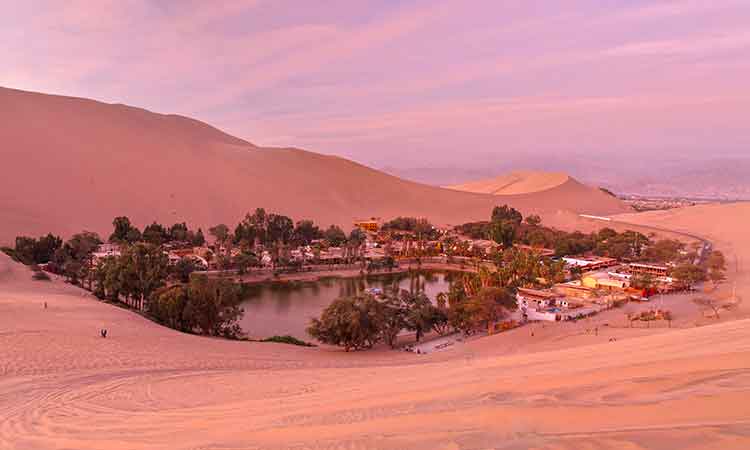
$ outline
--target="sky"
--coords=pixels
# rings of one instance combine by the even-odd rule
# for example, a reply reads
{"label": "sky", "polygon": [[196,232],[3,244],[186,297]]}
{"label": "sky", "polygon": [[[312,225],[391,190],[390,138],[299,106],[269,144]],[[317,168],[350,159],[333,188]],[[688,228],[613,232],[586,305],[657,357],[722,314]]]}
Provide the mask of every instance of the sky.
{"label": "sky", "polygon": [[262,146],[292,146],[346,157],[375,167],[483,169],[512,165],[530,169],[572,159],[633,167],[650,158],[665,161],[748,156],[750,145],[750,26],[750,0],[689,0],[679,1],[597,0],[562,1],[506,0],[474,1],[275,0],[181,1],[112,0],[30,1],[0,0],[0,86],[90,98],[194,117]]}

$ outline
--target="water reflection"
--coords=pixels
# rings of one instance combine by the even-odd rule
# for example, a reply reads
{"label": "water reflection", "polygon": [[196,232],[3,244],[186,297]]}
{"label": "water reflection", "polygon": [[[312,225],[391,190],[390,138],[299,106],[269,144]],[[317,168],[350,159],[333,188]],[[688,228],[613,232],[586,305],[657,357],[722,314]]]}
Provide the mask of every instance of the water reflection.
{"label": "water reflection", "polygon": [[408,273],[377,275],[373,276],[352,278],[325,278],[315,282],[293,282],[256,284],[246,286],[249,296],[243,305],[246,313],[240,324],[249,335],[258,338],[288,334],[304,340],[311,340],[305,331],[311,318],[319,316],[323,309],[336,298],[355,295],[369,288],[379,288],[386,292],[391,292],[395,289],[404,289],[416,291],[424,291],[427,296],[434,301],[437,294],[448,290],[453,276],[451,272],[435,272],[421,271]]}

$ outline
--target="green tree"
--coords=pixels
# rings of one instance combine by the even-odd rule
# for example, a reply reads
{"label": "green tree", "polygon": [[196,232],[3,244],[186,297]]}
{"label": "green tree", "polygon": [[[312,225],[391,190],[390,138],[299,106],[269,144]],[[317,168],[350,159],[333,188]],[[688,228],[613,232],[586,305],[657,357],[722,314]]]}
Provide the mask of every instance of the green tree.
{"label": "green tree", "polygon": [[179,281],[183,283],[187,283],[190,279],[190,275],[198,269],[194,261],[190,258],[183,257],[177,262],[172,269],[173,274]]}
{"label": "green tree", "polygon": [[383,321],[381,325],[381,331],[383,339],[391,348],[395,348],[397,341],[397,335],[403,330],[407,328],[406,316],[408,311],[398,295],[390,296],[383,302]]}
{"label": "green tree", "polygon": [[233,257],[233,265],[237,268],[238,274],[243,275],[247,273],[250,268],[259,264],[259,260],[254,254],[246,253],[242,252]]}
{"label": "green tree", "polygon": [[183,285],[177,285],[175,286],[165,287],[161,288],[155,292],[148,304],[148,313],[160,323],[174,329],[186,332],[193,332],[194,324],[189,320],[192,319],[184,313],[189,301],[187,288]]}
{"label": "green tree", "polygon": [[190,324],[194,324],[203,334],[233,338],[239,337],[241,330],[237,322],[244,315],[244,310],[240,307],[243,297],[240,286],[227,279],[222,278],[214,279],[210,278],[205,275],[196,275],[191,277],[190,281],[187,286],[187,297],[188,301],[183,312],[183,320]]}
{"label": "green tree", "polygon": [[15,257],[21,262],[25,264],[41,264],[49,262],[57,250],[61,248],[62,244],[61,238],[50,233],[37,239],[24,236],[17,237],[15,243]]}
{"label": "green tree", "polygon": [[142,234],[142,238],[144,241],[154,245],[161,245],[170,240],[170,234],[168,230],[160,224],[153,222],[152,224],[145,227]]}
{"label": "green tree", "polygon": [[630,286],[637,289],[641,289],[648,290],[654,287],[655,281],[651,275],[647,274],[632,274],[630,281]]}
{"label": "green tree", "polygon": [[541,225],[542,220],[540,216],[538,215],[528,215],[525,220],[526,224],[533,227],[537,227]]}
{"label": "green tree", "polygon": [[[186,223],[182,222],[183,223],[176,223],[171,226],[167,232],[168,237],[168,241],[186,242],[191,241],[191,235]],[[146,230],[144,230],[144,235],[146,234]]]}
{"label": "green tree", "polygon": [[347,352],[352,349],[357,350],[374,346],[382,337],[381,331],[383,327],[384,317],[384,306],[371,296],[366,295],[351,297],[343,297],[333,301],[323,312],[320,318],[313,318],[307,330],[308,334],[322,343],[344,347]]}
{"label": "green tree", "polygon": [[193,246],[197,246],[199,247],[204,245],[205,243],[205,238],[203,232],[201,228],[200,227],[194,236],[191,242]]}
{"label": "green tree", "polygon": [[217,243],[222,244],[227,241],[230,235],[228,226],[224,224],[219,224],[209,229],[209,234],[213,236]]}
{"label": "green tree", "polygon": [[343,245],[346,241],[347,237],[344,231],[339,227],[335,225],[331,225],[324,233],[324,237],[332,247],[339,247]]}
{"label": "green tree", "polygon": [[132,225],[130,219],[125,216],[118,216],[113,221],[114,232],[109,237],[109,242],[122,242],[133,243],[139,241],[141,237],[140,231]]}
{"label": "green tree", "polygon": [[294,230],[294,223],[289,217],[276,214],[269,214],[268,219],[268,226],[267,230],[268,234],[267,238],[269,243],[276,243],[280,242],[284,244],[288,244],[292,237]]}
{"label": "green tree", "polygon": [[489,237],[490,239],[506,248],[512,247],[516,231],[516,227],[513,221],[502,220],[500,221],[492,221],[489,226]]}
{"label": "green tree", "polygon": [[309,245],[313,240],[318,239],[322,236],[321,230],[310,220],[300,220],[295,226],[293,233],[292,242],[297,245]]}
{"label": "green tree", "polygon": [[102,240],[97,233],[86,231],[75,234],[66,242],[66,245],[69,249],[69,253],[72,257],[80,262],[88,261],[93,253],[102,244]]}
{"label": "green tree", "polygon": [[725,257],[721,251],[713,250],[707,259],[706,264],[708,268],[708,276],[714,284],[717,284],[725,279],[726,263]]}
{"label": "green tree", "polygon": [[471,322],[475,328],[484,327],[490,335],[495,323],[508,315],[509,311],[514,310],[516,306],[515,298],[506,289],[497,287],[487,287],[482,289],[474,296],[468,299],[466,307]]}
{"label": "green tree", "polygon": [[507,205],[498,206],[493,209],[491,217],[491,222],[496,222],[509,221],[515,224],[516,226],[521,224],[523,217],[521,213],[514,208]]}
{"label": "green tree", "polygon": [[419,342],[426,332],[433,328],[433,321],[436,316],[433,305],[424,292],[411,292],[407,290],[401,290],[399,295],[406,311],[405,321],[407,330],[415,331],[417,343]]}
{"label": "green tree", "polygon": [[146,243],[139,243],[126,247],[120,258],[124,293],[136,301],[135,308],[144,309],[145,301],[159,288],[163,286],[168,275],[168,259],[160,247]]}
{"label": "green tree", "polygon": [[671,276],[686,287],[690,287],[698,283],[706,280],[706,270],[702,267],[691,264],[683,264],[674,268],[671,272]]}

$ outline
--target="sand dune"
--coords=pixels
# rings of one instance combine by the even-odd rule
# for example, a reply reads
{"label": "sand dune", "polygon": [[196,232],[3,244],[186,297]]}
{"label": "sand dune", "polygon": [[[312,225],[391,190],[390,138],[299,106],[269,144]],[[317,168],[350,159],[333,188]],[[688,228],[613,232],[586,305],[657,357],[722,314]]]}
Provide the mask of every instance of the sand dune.
{"label": "sand dune", "polygon": [[221,222],[234,223],[258,206],[298,218],[311,218],[325,225],[336,223],[348,228],[353,219],[374,216],[389,218],[399,215],[425,216],[439,224],[456,224],[486,218],[497,203],[508,203],[524,211],[551,215],[563,210],[596,214],[626,213],[627,208],[614,199],[605,199],[581,185],[566,183],[543,192],[504,196],[501,202],[489,195],[459,192],[406,181],[340,158],[294,149],[270,149],[257,147],[195,120],[179,116],[156,114],[142,109],[75,98],[47,95],[0,88],[0,158],[4,169],[0,182],[0,242],[7,242],[20,233],[38,234],[53,231],[66,235],[86,229],[108,234],[113,216],[128,215],[140,227],[155,220],[167,223],[186,221],[195,226],[207,227]]}
{"label": "sand dune", "polygon": [[716,248],[724,252],[727,260],[727,282],[723,283],[717,295],[732,303],[736,304],[736,308],[731,312],[740,317],[750,317],[750,245],[750,236],[747,231],[750,223],[750,202],[742,203],[701,205],[692,207],[653,212],[624,214],[615,216],[615,220],[660,227],[697,234],[710,240]]}
{"label": "sand dune", "polygon": [[[87,293],[57,281],[49,283],[32,281],[29,270],[0,255],[0,415],[0,449],[331,449],[483,449],[487,448],[632,449],[744,449],[750,446],[750,320],[734,320],[707,326],[655,330],[602,327],[598,336],[580,332],[585,323],[561,325],[572,330],[545,328],[538,346],[523,329],[471,342],[444,352],[421,356],[386,350],[348,354],[331,348],[304,348],[274,344],[231,342],[181,334],[157,325],[129,311],[98,302]],[[709,208],[733,230],[742,230],[746,207]],[[709,219],[694,222],[701,210],[671,212],[670,216],[686,225],[710,225]],[[738,255],[747,255],[750,245],[746,239],[732,244]],[[107,340],[97,336],[101,326],[111,330]],[[651,216],[634,216],[648,224],[660,220]],[[742,264],[740,276],[748,276]]]}
{"label": "sand dune", "polygon": [[474,181],[447,187],[454,190],[497,195],[506,195],[530,193],[542,191],[557,187],[569,181],[570,177],[566,174],[562,173],[531,171],[515,171],[510,173],[493,178]]}

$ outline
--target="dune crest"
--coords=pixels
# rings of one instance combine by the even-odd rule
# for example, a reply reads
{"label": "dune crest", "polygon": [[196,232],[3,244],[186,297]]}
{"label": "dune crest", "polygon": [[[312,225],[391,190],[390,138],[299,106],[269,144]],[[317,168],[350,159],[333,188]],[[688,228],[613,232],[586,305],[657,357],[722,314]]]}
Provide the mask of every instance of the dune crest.
{"label": "dune crest", "polygon": [[533,193],[550,189],[560,186],[572,179],[567,174],[559,172],[547,172],[523,170],[524,171],[514,171],[497,177],[464,183],[447,187],[455,190],[496,195],[505,195]]}

